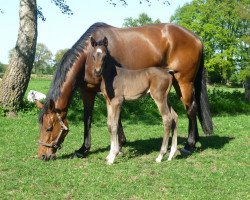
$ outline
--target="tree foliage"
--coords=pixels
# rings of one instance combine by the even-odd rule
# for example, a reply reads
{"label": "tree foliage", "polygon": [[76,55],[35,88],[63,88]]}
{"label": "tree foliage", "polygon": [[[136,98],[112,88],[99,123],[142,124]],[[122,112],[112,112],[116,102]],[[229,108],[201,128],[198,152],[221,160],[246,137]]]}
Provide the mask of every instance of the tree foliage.
{"label": "tree foliage", "polygon": [[[116,6],[118,4],[123,4],[121,5],[126,6],[128,5],[127,0],[106,0],[108,3],[114,6]],[[152,1],[148,0],[139,0],[140,5],[141,4],[144,3],[147,3],[150,7],[152,3]],[[161,3],[166,5],[170,5],[169,1],[165,0],[157,0],[157,2],[161,2]]]}
{"label": "tree foliage", "polygon": [[54,67],[57,68],[60,64],[61,60],[63,56],[68,50],[67,47],[66,49],[62,49],[57,51],[54,57]]}
{"label": "tree foliage", "polygon": [[[211,82],[224,82],[235,79],[242,71],[249,68],[249,42],[247,42],[249,35],[249,27],[250,23],[249,18],[249,0],[220,0],[222,1],[214,0],[195,0],[177,9],[175,13],[171,18],[171,22],[173,22],[183,26],[193,31],[202,38],[205,46],[205,63],[209,77]],[[238,76],[237,81],[241,80],[243,79]]]}
{"label": "tree foliage", "polygon": [[[51,0],[51,2],[55,4],[60,10],[63,14],[72,15],[73,15],[73,13],[69,6],[67,4],[65,0]],[[44,16],[42,11],[42,7],[38,5],[37,8],[37,14],[40,19],[42,19],[42,21],[45,21],[46,20],[45,16]]]}
{"label": "tree foliage", "polygon": [[35,58],[33,66],[33,69],[34,73],[38,73],[38,72],[42,73],[46,73],[46,71],[51,71],[48,69],[52,68],[52,63],[53,61],[52,56],[53,56],[51,51],[48,49],[46,45],[42,43],[38,43],[36,47],[36,51]]}
{"label": "tree foliage", "polygon": [[126,18],[124,20],[123,26],[126,27],[133,27],[142,26],[148,24],[154,24],[161,23],[159,19],[153,20],[145,13],[141,13],[138,18],[133,19],[132,17]]}
{"label": "tree foliage", "polygon": [[7,67],[6,65],[0,62],[0,73],[4,73]]}

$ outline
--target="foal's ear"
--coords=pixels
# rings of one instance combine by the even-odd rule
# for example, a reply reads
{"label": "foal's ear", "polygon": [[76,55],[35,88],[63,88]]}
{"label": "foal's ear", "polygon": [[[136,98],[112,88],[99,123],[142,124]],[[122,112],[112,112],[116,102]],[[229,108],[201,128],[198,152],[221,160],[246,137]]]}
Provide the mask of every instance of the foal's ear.
{"label": "foal's ear", "polygon": [[50,98],[48,106],[49,110],[50,111],[54,112],[55,110],[55,104],[53,100],[51,99]]}
{"label": "foal's ear", "polygon": [[108,45],[108,40],[106,36],[105,36],[103,40],[103,43],[106,48]]}
{"label": "foal's ear", "polygon": [[93,37],[91,36],[90,38],[92,47],[96,47],[97,45],[97,43]]}

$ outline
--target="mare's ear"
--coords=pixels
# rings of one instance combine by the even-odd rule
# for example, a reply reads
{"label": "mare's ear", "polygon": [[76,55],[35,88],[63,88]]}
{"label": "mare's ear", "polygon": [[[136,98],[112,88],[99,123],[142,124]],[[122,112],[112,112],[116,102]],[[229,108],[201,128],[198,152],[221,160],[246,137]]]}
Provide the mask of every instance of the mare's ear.
{"label": "mare's ear", "polygon": [[103,40],[103,43],[106,48],[108,45],[108,40],[106,36],[105,36]]}
{"label": "mare's ear", "polygon": [[35,105],[36,103],[37,108],[41,110],[44,106],[42,103],[37,100],[35,100]]}
{"label": "mare's ear", "polygon": [[51,98],[49,101],[48,107],[49,111],[50,111],[54,112],[55,110],[55,104],[53,100]]}
{"label": "mare's ear", "polygon": [[97,45],[97,43],[93,37],[91,36],[90,38],[92,47],[96,47]]}

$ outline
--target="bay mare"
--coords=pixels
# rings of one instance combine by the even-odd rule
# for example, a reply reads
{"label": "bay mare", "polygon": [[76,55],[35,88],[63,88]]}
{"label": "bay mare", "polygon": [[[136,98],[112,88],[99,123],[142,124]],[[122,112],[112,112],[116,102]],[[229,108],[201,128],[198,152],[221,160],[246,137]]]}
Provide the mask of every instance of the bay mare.
{"label": "bay mare", "polygon": [[171,88],[173,76],[169,74],[169,70],[157,67],[153,67],[136,70],[131,70],[111,65],[110,66],[108,61],[110,56],[108,49],[108,41],[106,37],[102,40],[97,42],[91,36],[91,44],[94,48],[92,52],[88,54],[86,61],[86,65],[94,65],[94,68],[96,76],[101,76],[102,79],[100,88],[102,93],[106,100],[107,110],[108,114],[107,119],[108,129],[111,136],[111,145],[109,154],[106,159],[108,164],[112,164],[122,147],[119,143],[118,138],[118,122],[122,105],[125,100],[135,100],[144,95],[149,91],[151,96],[154,100],[161,114],[164,127],[164,135],[160,153],[155,161],[160,162],[167,151],[168,142],[171,128],[173,129],[173,134],[171,151],[168,160],[171,160],[177,149],[177,114],[169,104],[168,99],[168,94]]}
{"label": "bay mare", "polygon": [[[96,23],[91,26],[63,57],[60,64],[55,73],[45,104],[43,105],[38,101],[36,101],[37,106],[41,109],[39,116],[40,132],[40,137],[38,149],[38,157],[47,160],[55,158],[56,151],[61,145],[68,132],[68,126],[66,117],[70,100],[75,89],[79,88],[81,93],[84,106],[84,139],[83,144],[80,149],[76,151],[76,155],[83,156],[90,150],[91,144],[91,129],[92,113],[96,94],[100,91],[101,78],[95,75],[93,66],[85,65],[87,54],[94,50],[89,41],[91,35],[97,39],[106,36],[109,42],[110,58],[109,63],[126,69],[140,69],[153,66],[167,68],[175,71],[173,84],[178,95],[186,108],[189,121],[188,138],[185,148],[187,150],[194,148],[199,137],[197,126],[196,113],[197,113],[205,134],[211,134],[213,130],[211,117],[208,102],[205,74],[203,55],[203,46],[198,37],[191,32],[184,28],[173,24],[161,24],[132,28],[119,28],[113,27],[104,23]],[[127,142],[122,129],[121,119],[119,119],[118,131],[120,144]]]}

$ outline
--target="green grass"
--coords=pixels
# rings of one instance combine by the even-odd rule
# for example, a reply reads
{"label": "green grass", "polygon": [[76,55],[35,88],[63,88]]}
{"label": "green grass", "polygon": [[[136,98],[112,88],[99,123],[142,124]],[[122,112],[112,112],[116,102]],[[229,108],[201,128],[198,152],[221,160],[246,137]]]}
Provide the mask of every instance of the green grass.
{"label": "green grass", "polygon": [[[117,157],[114,165],[110,166],[105,164],[105,158],[108,154],[110,141],[106,125],[104,104],[101,97],[98,97],[95,108],[91,151],[84,159],[71,158],[71,154],[82,145],[83,137],[83,124],[81,120],[82,106],[78,100],[78,95],[74,98],[69,115],[70,132],[65,140],[63,148],[58,153],[58,159],[50,162],[44,162],[36,158],[38,135],[37,112],[30,104],[26,103],[22,106],[30,105],[18,114],[18,118],[7,118],[0,115],[0,124],[1,130],[0,139],[1,143],[0,148],[0,199],[114,199],[226,199],[250,199],[249,179],[250,169],[249,147],[250,143],[250,123],[249,104],[242,99],[242,93],[234,93],[234,91],[228,91],[231,95],[224,90],[217,93],[211,90],[210,97],[213,107],[223,100],[241,97],[237,100],[243,108],[238,112],[222,107],[223,113],[213,112],[214,116],[215,134],[208,137],[202,135],[196,152],[186,158],[178,153],[172,161],[168,162],[166,156],[163,162],[159,164],[155,162],[162,141],[163,129],[160,118],[155,107],[148,98],[144,98],[137,102],[126,104],[123,110],[123,120],[124,128],[128,142],[123,149],[124,154]],[[178,128],[178,147],[182,148],[185,144],[187,133],[187,120],[179,103],[175,102],[173,97],[172,101],[180,114]],[[49,83],[32,80],[28,88],[46,92]],[[226,101],[226,105],[233,106]],[[145,104],[151,106],[141,106]]]}

